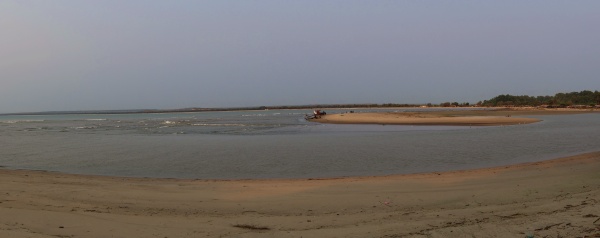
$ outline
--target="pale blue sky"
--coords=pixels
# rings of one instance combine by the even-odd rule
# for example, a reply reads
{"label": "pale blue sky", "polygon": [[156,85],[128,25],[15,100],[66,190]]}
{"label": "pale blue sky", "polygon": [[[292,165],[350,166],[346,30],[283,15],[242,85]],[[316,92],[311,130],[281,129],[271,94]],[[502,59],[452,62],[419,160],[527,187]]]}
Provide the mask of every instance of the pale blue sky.
{"label": "pale blue sky", "polygon": [[205,107],[356,103],[440,103],[446,101],[475,102],[502,94],[551,95],[562,92],[600,89],[600,1],[297,1],[58,1],[0,1],[0,112]]}

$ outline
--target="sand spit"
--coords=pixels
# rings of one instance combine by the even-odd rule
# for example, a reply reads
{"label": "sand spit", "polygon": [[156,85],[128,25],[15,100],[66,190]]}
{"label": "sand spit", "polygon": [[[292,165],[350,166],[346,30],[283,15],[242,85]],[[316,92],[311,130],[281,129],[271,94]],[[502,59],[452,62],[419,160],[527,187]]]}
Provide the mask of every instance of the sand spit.
{"label": "sand spit", "polygon": [[539,122],[539,119],[524,117],[522,116],[549,115],[578,114],[581,113],[596,113],[599,111],[587,110],[566,110],[546,109],[542,110],[526,109],[499,109],[497,110],[462,110],[442,111],[420,112],[387,112],[365,113],[353,113],[331,114],[325,115],[318,119],[311,119],[311,121],[323,123],[346,124],[373,124],[396,125],[444,125],[467,126],[487,126],[508,125],[525,124]]}
{"label": "sand spit", "polygon": [[267,180],[240,180],[230,181],[128,178],[59,174],[50,172],[0,169],[0,237],[468,237],[524,237],[527,233],[538,237],[555,237],[600,236],[600,151],[550,161],[476,170],[377,177],[359,177],[331,179]]}

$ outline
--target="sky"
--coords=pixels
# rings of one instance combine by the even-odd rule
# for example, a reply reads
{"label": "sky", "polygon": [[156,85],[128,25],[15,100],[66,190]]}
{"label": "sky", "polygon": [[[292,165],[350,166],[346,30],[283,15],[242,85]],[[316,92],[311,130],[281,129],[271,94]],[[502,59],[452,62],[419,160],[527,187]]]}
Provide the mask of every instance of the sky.
{"label": "sky", "polygon": [[88,1],[2,0],[0,4],[0,113],[77,110],[162,109],[196,107],[223,107],[363,103],[409,103],[476,102],[504,94],[535,96],[585,90],[600,90],[600,1],[524,1],[518,0],[496,1],[356,1],[350,0],[308,1],[196,1],[106,0]]}

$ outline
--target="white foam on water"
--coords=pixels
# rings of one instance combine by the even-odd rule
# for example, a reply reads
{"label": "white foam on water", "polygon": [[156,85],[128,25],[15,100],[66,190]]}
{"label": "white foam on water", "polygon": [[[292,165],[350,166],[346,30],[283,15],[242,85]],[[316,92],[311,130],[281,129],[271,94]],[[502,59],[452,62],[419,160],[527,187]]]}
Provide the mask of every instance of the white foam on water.
{"label": "white foam on water", "polygon": [[8,120],[6,121],[0,121],[0,123],[13,124],[20,123],[24,123],[39,122],[43,122],[46,120]]}

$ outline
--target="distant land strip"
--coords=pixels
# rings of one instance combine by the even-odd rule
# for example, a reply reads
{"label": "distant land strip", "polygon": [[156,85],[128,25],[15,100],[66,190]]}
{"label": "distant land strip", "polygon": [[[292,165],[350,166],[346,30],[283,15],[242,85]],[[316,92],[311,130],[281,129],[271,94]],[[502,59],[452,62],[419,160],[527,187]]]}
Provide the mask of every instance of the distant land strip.
{"label": "distant land strip", "polygon": [[176,109],[140,109],[118,110],[93,110],[71,111],[22,112],[20,113],[4,113],[0,115],[53,115],[76,114],[127,114],[150,113],[169,113],[192,112],[208,112],[223,111],[268,110],[303,109],[326,108],[381,108],[426,107],[497,107],[501,108],[510,107],[531,107],[554,108],[579,108],[583,109],[594,108],[600,108],[600,92],[597,90],[593,91],[587,90],[578,92],[562,93],[558,93],[553,96],[532,96],[524,95],[516,96],[507,94],[503,95],[499,95],[488,100],[480,101],[474,104],[466,102],[461,103],[455,102],[445,102],[438,104],[426,103],[428,104],[400,104],[396,103],[374,104],[370,103],[362,104],[319,104],[301,105],[279,106],[232,107],[204,108],[197,107]]}

